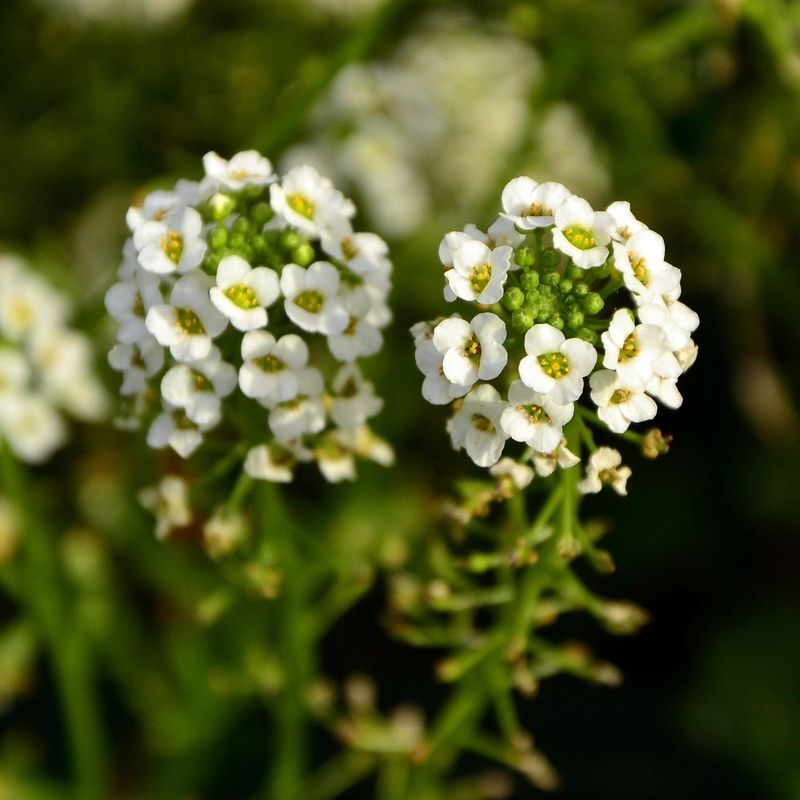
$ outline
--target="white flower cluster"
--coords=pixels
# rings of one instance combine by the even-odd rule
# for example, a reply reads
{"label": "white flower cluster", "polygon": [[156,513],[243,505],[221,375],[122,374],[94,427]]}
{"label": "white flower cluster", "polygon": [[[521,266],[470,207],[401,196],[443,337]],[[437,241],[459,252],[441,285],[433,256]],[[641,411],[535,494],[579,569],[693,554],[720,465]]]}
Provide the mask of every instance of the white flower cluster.
{"label": "white flower cluster", "polygon": [[[654,419],[658,402],[675,409],[683,403],[676,381],[694,362],[698,350],[690,336],[700,323],[697,315],[679,300],[681,271],[665,261],[664,239],[634,217],[627,202],[616,202],[599,212],[559,183],[538,183],[526,176],[509,181],[502,194],[502,212],[485,233],[472,225],[444,236],[439,252],[445,277],[444,300],[474,304],[479,312],[470,319],[459,314],[411,328],[416,341],[416,363],[425,377],[421,393],[432,404],[456,403],[448,428],[455,448],[463,448],[475,463],[486,468],[498,463],[508,440],[524,443],[538,473],[547,475],[558,466],[570,467],[578,460],[567,450],[562,430],[576,413],[575,404],[584,399],[584,408],[618,435],[632,424]],[[618,463],[601,447],[594,456],[582,492],[598,491],[601,481],[625,490]],[[586,388],[595,411],[585,401]]]}
{"label": "white flower cluster", "polygon": [[226,160],[211,152],[204,157],[205,177],[198,183],[180,181],[172,191],[154,191],[126,215],[132,236],[126,243],[118,282],[106,292],[106,309],[118,322],[117,342],[108,356],[112,367],[123,374],[121,393],[128,403],[129,421],[149,420],[148,444],[155,448],[170,447],[185,459],[193,454],[213,428],[226,443],[244,441],[251,445],[243,466],[256,479],[290,482],[296,462],[316,461],[328,481],[354,478],[356,455],[387,463],[393,458],[390,448],[373,434],[366,423],[383,405],[360,371],[357,360],[378,353],[383,341],[381,330],[391,320],[387,303],[391,269],[386,244],[374,234],[353,232],[354,205],[311,166],[297,166],[279,180],[267,158],[248,150]]}
{"label": "white flower cluster", "polygon": [[108,402],[104,390],[94,372],[91,346],[87,336],[68,326],[70,307],[66,298],[32,270],[23,260],[11,255],[0,255],[0,439],[4,439],[18,458],[29,463],[42,463],[66,442],[68,432],[63,412],[83,421],[97,422],[106,414]]}

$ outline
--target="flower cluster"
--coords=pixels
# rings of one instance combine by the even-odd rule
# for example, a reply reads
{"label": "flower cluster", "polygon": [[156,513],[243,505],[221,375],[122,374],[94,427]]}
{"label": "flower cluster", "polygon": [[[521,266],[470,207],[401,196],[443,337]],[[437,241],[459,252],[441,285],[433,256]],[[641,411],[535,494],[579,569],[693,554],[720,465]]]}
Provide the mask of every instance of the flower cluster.
{"label": "flower cluster", "polygon": [[70,309],[67,299],[17,257],[3,254],[0,258],[0,439],[4,439],[18,458],[29,463],[43,463],[67,440],[67,427],[62,412],[84,421],[99,421],[107,411],[107,397],[93,370],[91,345],[87,337],[68,325]]}
{"label": "flower cluster", "polygon": [[[683,403],[676,381],[694,362],[698,350],[691,337],[699,322],[697,315],[679,300],[681,272],[665,260],[664,239],[634,217],[627,202],[615,202],[601,212],[557,182],[539,183],[525,176],[509,181],[502,194],[503,211],[485,233],[473,225],[445,235],[438,253],[445,271],[444,300],[464,302],[479,307],[465,318],[458,314],[411,328],[416,341],[416,363],[425,377],[421,393],[431,404],[455,404],[455,413],[447,424],[454,448],[463,448],[476,464],[489,468],[500,460],[509,439],[527,445],[522,461],[531,460],[538,474],[549,474],[557,467],[572,467],[578,460],[568,449],[562,431],[576,414],[622,435],[633,424],[654,419],[658,402],[675,409]],[[591,455],[586,478],[578,487],[583,492],[597,492],[604,483],[623,493],[630,470],[621,466],[617,451],[601,447]],[[658,449],[651,435],[648,445],[651,451]]]}
{"label": "flower cluster", "polygon": [[118,282],[106,292],[106,309],[118,322],[117,342],[108,356],[112,367],[123,374],[121,393],[127,404],[127,422],[148,421],[147,443],[154,448],[170,447],[185,459],[195,453],[209,432],[216,428],[226,443],[244,441],[249,447],[243,466],[251,477],[278,482],[290,482],[297,462],[316,461],[328,481],[354,478],[355,455],[390,462],[391,450],[366,425],[383,405],[359,370],[358,361],[381,350],[382,330],[391,317],[386,303],[391,271],[386,244],[374,234],[353,232],[354,205],[311,166],[297,166],[279,180],[267,158],[248,150],[227,160],[211,152],[203,158],[205,176],[199,183],[179,181],[172,191],[154,191],[127,213],[131,236],[126,243]]}

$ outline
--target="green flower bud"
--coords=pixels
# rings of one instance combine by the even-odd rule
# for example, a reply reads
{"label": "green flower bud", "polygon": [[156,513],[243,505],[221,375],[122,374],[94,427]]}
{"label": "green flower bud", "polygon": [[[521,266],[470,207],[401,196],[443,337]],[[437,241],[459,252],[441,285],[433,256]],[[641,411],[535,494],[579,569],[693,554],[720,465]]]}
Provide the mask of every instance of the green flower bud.
{"label": "green flower bud", "polygon": [[212,250],[218,250],[223,247],[224,247],[228,239],[228,232],[226,228],[222,226],[216,226],[209,231],[208,238],[208,244]]}
{"label": "green flower bud", "polygon": [[227,217],[233,211],[236,206],[236,202],[234,198],[224,193],[218,192],[209,199],[208,203],[208,207],[211,218],[217,221],[221,221]]}
{"label": "green flower bud", "polygon": [[610,273],[610,269],[608,265],[604,264],[602,266],[595,268],[595,275],[598,279],[602,279],[608,277]]}
{"label": "green flower bud", "polygon": [[315,252],[313,246],[307,242],[301,242],[298,246],[293,249],[291,253],[291,258],[295,264],[305,267],[312,263],[315,257]]}
{"label": "green flower bud", "polygon": [[562,294],[566,294],[570,293],[573,287],[573,283],[570,279],[566,278],[562,278],[558,284],[558,289]]}
{"label": "green flower bud", "polygon": [[558,272],[548,272],[541,277],[541,282],[548,286],[553,287],[558,285],[561,279],[561,277]]}
{"label": "green flower bud", "polygon": [[538,286],[540,281],[540,277],[538,273],[534,271],[523,273],[519,278],[522,289],[527,292],[536,289]]}
{"label": "green flower bud", "polygon": [[534,250],[527,246],[523,246],[518,249],[515,254],[515,263],[524,269],[531,267],[535,262],[535,254]]}
{"label": "green flower bud", "polygon": [[561,263],[561,255],[559,251],[553,248],[545,248],[541,255],[541,263],[544,269],[555,269]]}
{"label": "green flower bud", "polygon": [[520,333],[524,333],[534,325],[534,315],[527,309],[521,308],[516,310],[512,314],[511,323],[513,328]]}
{"label": "green flower bud", "polygon": [[244,246],[246,242],[246,238],[244,234],[240,233],[233,233],[230,237],[228,243],[231,250],[237,252]]}
{"label": "green flower bud", "polygon": [[549,324],[559,330],[563,329],[565,324],[563,318],[558,314],[553,314],[549,320]]}
{"label": "green flower bud", "polygon": [[251,228],[250,222],[245,216],[241,216],[236,219],[232,226],[232,231],[235,233],[245,234],[249,233]]}
{"label": "green flower bud", "polygon": [[254,225],[258,227],[261,227],[273,217],[273,212],[269,203],[263,202],[258,202],[250,210],[250,218]]}
{"label": "green flower bud", "polygon": [[596,292],[589,292],[584,299],[583,306],[584,310],[590,315],[599,313],[604,307],[604,302],[602,297]]}
{"label": "green flower bud", "polygon": [[579,329],[583,326],[585,317],[583,313],[579,310],[575,310],[570,313],[567,319],[567,323],[570,328],[575,329]]}
{"label": "green flower bud", "polygon": [[211,253],[206,256],[203,266],[203,270],[212,275],[216,273],[221,258],[218,253]]}
{"label": "green flower bud", "polygon": [[530,308],[536,307],[539,303],[541,296],[539,290],[530,290],[525,294],[524,301],[524,306]]}
{"label": "green flower bud", "polygon": [[259,254],[263,254],[266,250],[267,246],[267,242],[265,237],[260,234],[251,237],[249,241],[252,248],[255,253]]}
{"label": "green flower bud", "polygon": [[572,294],[576,297],[579,298],[585,298],[589,291],[589,286],[585,283],[578,283],[573,286]]}
{"label": "green flower bud", "polygon": [[513,286],[507,289],[502,299],[502,303],[507,310],[514,311],[521,308],[526,299],[524,292],[518,287],[513,287]]}
{"label": "green flower bud", "polygon": [[301,245],[303,241],[299,234],[294,231],[288,230],[280,233],[280,244],[287,250],[293,250]]}
{"label": "green flower bud", "polygon": [[252,261],[254,256],[254,252],[252,246],[247,242],[239,248],[239,255],[247,261]]}
{"label": "green flower bud", "polygon": [[599,340],[598,334],[585,326],[577,331],[578,338],[582,339],[592,344],[597,344]]}
{"label": "green flower bud", "polygon": [[582,269],[573,263],[569,265],[565,271],[565,277],[566,277],[574,281],[579,279],[585,274],[585,270]]}

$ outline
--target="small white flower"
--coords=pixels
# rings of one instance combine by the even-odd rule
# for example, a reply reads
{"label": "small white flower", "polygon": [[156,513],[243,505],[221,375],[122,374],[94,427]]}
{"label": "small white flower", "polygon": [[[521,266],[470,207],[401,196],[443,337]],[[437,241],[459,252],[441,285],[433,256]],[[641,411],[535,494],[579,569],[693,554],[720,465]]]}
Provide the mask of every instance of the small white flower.
{"label": "small white flower", "polygon": [[120,394],[125,397],[137,395],[144,391],[148,379],[160,371],[164,364],[164,350],[152,336],[146,333],[144,337],[135,344],[125,344],[119,343],[113,346],[108,355],[108,361],[112,369],[123,373],[123,380],[120,390]]}
{"label": "small white flower", "polygon": [[210,352],[212,347],[212,339],[220,335],[229,321],[210,303],[208,285],[200,274],[190,274],[182,277],[176,282],[171,292],[169,304],[156,305],[148,311],[145,322],[147,329],[162,346],[169,347],[174,358],[180,361],[191,362],[205,358]]}
{"label": "small white flower", "polygon": [[4,437],[17,457],[26,462],[37,464],[44,462],[60,447],[65,443],[67,432],[63,419],[51,403],[43,396],[29,392],[22,393],[9,393],[4,396],[0,405],[0,436]]}
{"label": "small white flower", "polygon": [[520,377],[525,385],[538,392],[548,395],[553,403],[562,405],[573,402],[579,398],[583,390],[583,379],[592,371],[597,359],[597,352],[591,344],[578,338],[565,339],[564,334],[549,324],[537,324],[527,331],[524,342],[527,355],[521,361],[519,367]]}
{"label": "small white flower", "polygon": [[626,385],[614,370],[603,369],[590,376],[591,398],[598,408],[598,417],[615,433],[622,433],[628,429],[630,423],[642,422],[654,418],[657,412],[657,406],[654,400],[645,393],[643,387],[632,388]]}
{"label": "small white flower", "polygon": [[134,344],[146,336],[145,316],[151,307],[164,303],[159,284],[159,278],[138,268],[132,280],[122,281],[111,286],[105,294],[105,306],[110,316],[118,322],[117,339],[124,344]]}
{"label": "small white flower", "polygon": [[318,433],[324,429],[326,420],[326,412],[322,394],[324,387],[324,380],[318,369],[307,367],[297,371],[298,393],[293,399],[277,404],[270,412],[268,422],[271,430],[278,441],[285,442],[297,439],[305,435]]}
{"label": "small white flower", "polygon": [[234,255],[225,257],[220,261],[216,275],[216,286],[211,287],[209,291],[210,299],[217,309],[229,319],[234,327],[242,331],[249,331],[266,326],[268,319],[267,309],[280,295],[278,274],[273,270],[266,267],[252,268],[249,263],[240,257]]}
{"label": "small white flower", "polygon": [[568,449],[566,439],[563,437],[560,443],[552,452],[538,452],[534,451],[532,458],[536,474],[542,477],[546,477],[552,474],[557,467],[563,469],[568,469],[579,463],[580,459]]}
{"label": "small white flower", "polygon": [[337,360],[345,362],[352,362],[358,358],[371,356],[380,351],[383,344],[383,337],[377,325],[370,321],[370,317],[373,310],[372,298],[366,288],[362,286],[350,292],[343,296],[343,301],[349,316],[349,323],[342,332],[328,336],[328,346],[332,354]]}
{"label": "small white flower", "polygon": [[450,291],[445,293],[445,299],[452,300],[456,297],[486,305],[498,302],[502,297],[510,265],[512,250],[507,246],[500,246],[493,250],[483,243],[476,241],[466,241],[454,253],[453,268],[446,271],[445,276]]}
{"label": "small white flower", "polygon": [[184,409],[189,420],[205,428],[210,428],[217,424],[221,417],[221,399],[231,394],[237,383],[237,373],[232,365],[222,360],[219,351],[214,348],[206,358],[195,362],[190,366],[182,363],[169,369],[161,380],[161,390],[163,398],[173,407]]}
{"label": "small white flower", "polygon": [[297,463],[310,461],[313,457],[312,452],[298,443],[289,441],[284,443],[274,442],[253,447],[248,451],[244,464],[244,470],[247,474],[256,479],[279,483],[288,483],[292,481],[294,476],[294,469]]}
{"label": "small white flower", "polygon": [[186,480],[181,477],[173,475],[168,475],[162,479],[157,487],[146,487],[139,492],[138,498],[141,505],[155,514],[156,518],[156,525],[155,534],[157,539],[164,540],[172,530],[188,526],[192,519],[192,513],[189,501],[189,486]]}
{"label": "small white flower", "polygon": [[324,252],[347,266],[352,272],[386,291],[389,287],[389,276],[391,264],[388,258],[388,246],[384,240],[374,233],[330,232],[322,233],[321,244]]}
{"label": "small white flower", "polygon": [[471,390],[464,400],[462,408],[448,421],[448,428],[454,448],[458,450],[463,448],[474,462],[480,467],[490,467],[500,459],[506,440],[500,421],[505,405],[496,389],[488,384],[481,384]]}
{"label": "small white flower", "polygon": [[557,448],[562,438],[562,428],[573,416],[574,408],[572,403],[562,404],[555,403],[550,396],[532,390],[521,381],[514,381],[509,389],[508,400],[509,405],[504,410],[501,419],[501,425],[508,436],[518,442],[525,442],[537,452],[551,452]]}
{"label": "small white flower", "polygon": [[614,260],[616,268],[622,273],[625,284],[631,293],[648,298],[667,294],[675,290],[681,282],[681,271],[664,261],[665,247],[663,238],[652,230],[644,230],[635,234],[623,244],[614,242]]}
{"label": "small white flower", "polygon": [[576,266],[585,269],[603,265],[609,256],[608,246],[611,240],[611,233],[615,228],[614,218],[607,212],[595,212],[586,200],[573,195],[565,200],[555,211],[555,227],[553,231],[553,245],[572,259]]}
{"label": "small white flower", "polygon": [[520,491],[524,490],[532,481],[535,475],[534,470],[527,465],[520,463],[509,457],[503,457],[493,466],[489,470],[490,474],[499,480],[508,479],[515,490]]}
{"label": "small white flower", "polygon": [[342,441],[335,431],[326,435],[314,450],[314,456],[321,473],[326,480],[331,483],[339,483],[343,481],[353,481],[356,477],[356,468],[354,455],[347,442]]}
{"label": "small white flower", "polygon": [[162,220],[145,221],[138,225],[133,235],[134,244],[138,253],[138,260],[143,269],[156,274],[185,273],[198,267],[205,257],[207,245],[202,236],[202,218],[195,209],[185,206],[176,206],[165,215]]}
{"label": "small white flower", "polygon": [[664,405],[672,409],[677,409],[683,404],[683,398],[677,387],[677,378],[663,377],[655,375],[647,384],[645,391]]}
{"label": "small white flower", "polygon": [[464,395],[469,391],[470,386],[452,383],[444,374],[443,367],[444,354],[437,349],[431,339],[421,339],[416,342],[415,357],[416,365],[425,376],[422,387],[423,398],[430,403],[437,405],[444,405],[456,398]]}
{"label": "small white flower", "polygon": [[518,177],[508,183],[502,192],[502,200],[505,216],[518,228],[525,230],[547,227],[553,224],[556,211],[571,195],[568,189],[560,183],[548,182],[540,184],[528,177]]}
{"label": "small white flower", "polygon": [[333,265],[319,260],[306,269],[294,264],[289,264],[284,267],[280,278],[280,287],[285,299],[285,309],[290,320],[303,330],[321,333],[328,335],[342,333],[348,325],[350,317],[341,298],[337,295],[339,288],[339,273]]}
{"label": "small white flower", "polygon": [[203,525],[203,542],[206,550],[213,559],[220,558],[233,552],[247,537],[249,533],[249,521],[243,512],[232,510],[223,504],[215,509],[213,514],[206,521]]}
{"label": "small white flower", "polygon": [[444,375],[450,382],[463,386],[471,387],[477,380],[492,380],[498,376],[506,366],[508,355],[503,345],[506,338],[506,325],[496,314],[485,312],[475,316],[470,323],[459,317],[452,317],[439,323],[433,331],[432,341],[437,350],[443,354],[442,369]]}
{"label": "small white flower", "polygon": [[148,431],[146,440],[149,447],[156,449],[161,449],[169,446],[180,456],[185,459],[190,457],[202,443],[205,426],[199,426],[190,420],[183,409],[166,409],[154,419]]}
{"label": "small white flower", "polygon": [[332,382],[333,398],[330,409],[331,418],[340,429],[351,429],[361,426],[371,417],[379,413],[383,405],[382,399],[376,396],[372,384],[365,381],[357,365],[349,364],[340,369]]}
{"label": "small white flower", "polygon": [[156,190],[149,193],[145,198],[142,207],[133,206],[129,208],[126,214],[126,222],[131,232],[135,231],[142,223],[150,221],[158,222],[163,221],[167,214],[182,202],[182,198],[178,193],[173,191]]}
{"label": "small white flower", "polygon": [[270,199],[273,210],[290,225],[309,236],[318,237],[324,232],[347,232],[350,228],[349,220],[355,213],[355,206],[336,189],[330,181],[309,165],[303,165],[290,170],[285,176],[280,184],[274,182],[270,187]]}
{"label": "small white flower", "polygon": [[31,377],[32,373],[30,366],[27,360],[18,350],[7,347],[0,346],[0,402],[3,402],[6,396],[22,393],[26,388]]}
{"label": "small white flower", "polygon": [[663,331],[669,351],[674,352],[681,350],[688,345],[691,340],[691,333],[695,331],[699,325],[699,317],[693,310],[676,299],[665,296],[652,298],[638,307],[637,312],[640,322],[657,326]]}
{"label": "small white flower", "polygon": [[203,156],[203,164],[206,176],[212,180],[217,186],[235,192],[242,190],[248,185],[263,186],[273,182],[277,177],[274,172],[270,161],[254,150],[248,150],[237,153],[228,161],[212,151]]}
{"label": "small white flower", "polygon": [[613,217],[615,228],[612,232],[613,238],[619,241],[625,241],[631,238],[635,234],[648,229],[646,225],[635,218],[630,209],[630,203],[626,201],[617,201],[610,204],[606,210]]}
{"label": "small white flower", "polygon": [[617,450],[607,447],[600,447],[590,456],[585,477],[577,486],[579,492],[583,494],[598,493],[604,485],[610,485],[618,494],[624,497],[627,493],[626,485],[632,471],[626,466],[621,466],[621,455]]}
{"label": "small white flower", "polygon": [[476,241],[488,245],[489,243],[489,237],[481,231],[474,225],[471,224],[466,226],[463,231],[456,231],[448,232],[443,238],[440,243],[438,253],[442,265],[452,269],[454,264],[454,260],[455,254],[460,247],[466,243]]}
{"label": "small white flower", "polygon": [[695,363],[698,353],[699,348],[695,342],[690,340],[688,344],[683,348],[675,353],[676,358],[682,371],[685,372]]}
{"label": "small white flower", "polygon": [[[63,297],[37,276],[21,269],[16,275],[12,269],[6,267],[6,274],[0,283],[0,335],[12,341],[21,341],[35,331],[63,326],[67,317],[67,303]],[[4,260],[3,265],[17,262]]]}
{"label": "small white flower", "polygon": [[601,337],[605,352],[602,366],[616,371],[627,388],[644,388],[653,376],[655,363],[668,352],[664,334],[660,328],[653,325],[636,324],[630,312],[626,309],[620,309],[615,312],[608,329]]}
{"label": "small white flower", "polygon": [[375,434],[366,424],[352,428],[339,429],[332,432],[333,436],[349,450],[359,457],[372,461],[384,467],[392,466],[395,462],[395,454],[390,444],[384,439]]}
{"label": "small white flower", "polygon": [[299,386],[298,374],[307,364],[309,355],[308,346],[302,338],[295,334],[287,334],[276,340],[268,331],[252,331],[245,334],[242,340],[241,352],[244,363],[239,371],[239,385],[246,396],[274,404],[291,400],[297,395]]}
{"label": "small white flower", "polygon": [[[492,250],[500,246],[509,246],[515,249],[525,241],[525,234],[519,232],[514,224],[514,222],[501,214],[488,228],[485,242]],[[511,269],[519,268],[517,265],[512,263]]]}

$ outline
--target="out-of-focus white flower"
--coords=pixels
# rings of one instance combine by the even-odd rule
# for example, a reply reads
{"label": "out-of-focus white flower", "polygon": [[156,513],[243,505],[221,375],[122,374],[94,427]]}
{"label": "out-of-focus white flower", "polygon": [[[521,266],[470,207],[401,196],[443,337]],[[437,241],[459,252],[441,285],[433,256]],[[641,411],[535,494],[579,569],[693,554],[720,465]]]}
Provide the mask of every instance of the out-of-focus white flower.
{"label": "out-of-focus white flower", "polygon": [[298,394],[290,400],[279,403],[272,408],[269,414],[269,427],[277,440],[283,442],[297,439],[307,434],[317,434],[325,428],[326,412],[322,395],[324,387],[324,380],[318,369],[307,367],[297,371]]}
{"label": "out-of-focus white flower", "polygon": [[380,412],[384,402],[375,395],[373,386],[364,379],[356,365],[348,364],[340,369],[332,383],[333,397],[330,409],[331,418],[338,427],[344,429],[351,429],[363,426],[368,419]]}
{"label": "out-of-focus white flower", "polygon": [[50,458],[55,451],[65,443],[67,436],[67,430],[63,419],[51,402],[41,395],[26,393],[10,393],[4,397],[0,411],[0,432],[8,442],[12,450],[21,460],[36,464],[42,463]]}
{"label": "out-of-focus white flower", "polygon": [[580,459],[568,448],[566,440],[562,439],[559,445],[552,452],[538,452],[534,451],[532,458],[536,474],[542,477],[546,477],[552,474],[557,467],[564,469],[568,469],[580,463]]}
{"label": "out-of-focus white flower", "polygon": [[294,476],[294,469],[297,463],[310,461],[314,457],[311,452],[296,442],[288,441],[283,443],[275,442],[256,446],[249,450],[244,463],[244,470],[247,474],[256,479],[280,483],[288,483],[292,481]]}
{"label": "out-of-focus white flower", "polygon": [[532,481],[535,475],[534,470],[526,464],[522,464],[509,457],[503,457],[494,465],[488,470],[493,477],[500,479],[508,478],[515,490],[520,491],[524,490]]}
{"label": "out-of-focus white flower", "polygon": [[154,419],[148,431],[147,438],[147,445],[154,449],[160,449],[170,446],[181,458],[189,458],[202,443],[204,429],[211,426],[201,426],[191,421],[183,409],[167,409]]}
{"label": "out-of-focus white flower", "polygon": [[141,505],[155,514],[156,518],[155,536],[160,540],[165,539],[172,530],[188,526],[192,519],[192,512],[189,500],[189,487],[187,482],[184,478],[174,475],[166,475],[157,486],[144,488],[139,493],[138,498]]}

